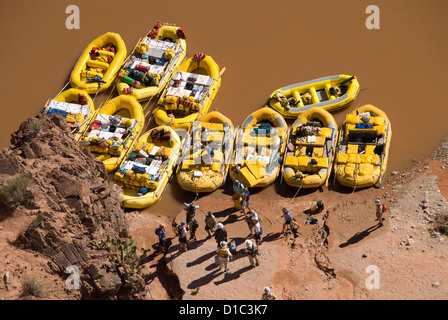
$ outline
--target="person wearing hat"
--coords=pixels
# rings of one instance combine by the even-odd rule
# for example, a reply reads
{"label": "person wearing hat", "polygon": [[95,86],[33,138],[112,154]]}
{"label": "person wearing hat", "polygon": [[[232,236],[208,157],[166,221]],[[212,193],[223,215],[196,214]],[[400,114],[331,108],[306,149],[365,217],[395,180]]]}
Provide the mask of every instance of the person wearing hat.
{"label": "person wearing hat", "polygon": [[383,224],[382,220],[383,221],[384,220],[383,215],[386,210],[386,209],[385,205],[381,203],[380,199],[375,199],[374,202],[376,206],[376,221],[378,221],[378,223],[381,227]]}
{"label": "person wearing hat", "polygon": [[276,298],[276,297],[270,289],[269,287],[265,287],[264,290],[261,300],[275,300]]}
{"label": "person wearing hat", "polygon": [[229,271],[228,265],[228,261],[233,257],[227,245],[226,241],[222,241],[219,243],[219,247],[217,251],[218,252],[219,264],[219,269],[221,270],[223,266],[226,272]]}
{"label": "person wearing hat", "polygon": [[186,212],[186,222],[188,225],[190,221],[195,215],[196,209],[200,208],[198,207],[200,206],[196,205],[192,202],[193,203],[184,203],[185,208]]}
{"label": "person wearing hat", "polygon": [[282,232],[284,236],[286,231],[287,227],[291,228],[291,224],[294,224],[298,229],[299,225],[298,224],[292,216],[290,212],[285,208],[282,209],[284,219],[285,221],[283,225]]}
{"label": "person wearing hat", "polygon": [[187,231],[186,222],[184,221],[182,221],[180,226],[179,227],[178,232],[179,230],[179,250],[184,252],[188,250],[187,246],[188,242],[187,237]]}
{"label": "person wearing hat", "polygon": [[241,197],[244,193],[244,186],[239,180],[235,180],[233,183],[233,192],[240,195]]}
{"label": "person wearing hat", "polygon": [[250,233],[249,237],[253,235],[254,233],[254,227],[258,222],[259,224],[259,219],[258,214],[255,210],[251,209],[250,210],[247,215],[245,212],[245,221],[247,222]]}
{"label": "person wearing hat", "polygon": [[216,223],[217,225],[216,219],[212,213],[210,212],[212,211],[208,211],[206,214],[205,223],[205,229],[208,234],[208,238],[211,238],[211,232],[213,232],[215,231]]}
{"label": "person wearing hat", "polygon": [[258,246],[249,239],[245,240],[246,248],[245,250],[248,255],[250,264],[252,267],[259,266],[258,254],[259,254],[258,250]]}
{"label": "person wearing hat", "polygon": [[227,232],[222,223],[219,223],[216,225],[217,229],[214,236],[217,243],[219,248],[219,246],[222,241],[227,242]]}

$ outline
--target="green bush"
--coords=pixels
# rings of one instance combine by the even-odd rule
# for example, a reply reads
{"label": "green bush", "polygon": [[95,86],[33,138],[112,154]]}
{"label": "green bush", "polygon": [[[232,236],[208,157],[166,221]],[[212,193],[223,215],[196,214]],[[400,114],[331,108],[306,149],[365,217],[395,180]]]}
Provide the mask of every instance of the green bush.
{"label": "green bush", "polygon": [[41,131],[42,127],[42,122],[38,119],[30,119],[28,122],[28,124],[26,130],[24,130],[24,137],[28,139],[31,139],[37,136],[37,134]]}
{"label": "green bush", "polygon": [[101,240],[99,243],[95,241],[89,243],[90,246],[98,250],[106,250],[108,253],[108,267],[115,271],[120,275],[126,286],[134,292],[140,287],[141,283],[134,283],[131,277],[135,274],[142,276],[145,280],[150,274],[142,274],[142,262],[147,256],[149,249],[141,248],[141,254],[137,254],[137,246],[131,236],[129,239],[112,238],[107,236],[105,240]]}
{"label": "green bush", "polygon": [[27,189],[31,183],[31,179],[24,174],[19,174],[19,175],[9,180],[4,184],[0,186],[0,207],[6,208],[9,212],[14,210],[17,207],[25,202],[27,198]]}
{"label": "green bush", "polygon": [[33,276],[24,281],[23,293],[26,295],[32,295],[36,297],[41,297],[45,295],[45,283],[41,278],[40,280],[37,276]]}

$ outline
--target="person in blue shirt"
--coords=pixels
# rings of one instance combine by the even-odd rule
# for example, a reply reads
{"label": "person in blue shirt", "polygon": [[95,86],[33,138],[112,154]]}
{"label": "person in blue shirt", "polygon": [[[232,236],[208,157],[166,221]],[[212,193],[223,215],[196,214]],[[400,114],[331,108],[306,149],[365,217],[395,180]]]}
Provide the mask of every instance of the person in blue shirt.
{"label": "person in blue shirt", "polygon": [[163,253],[166,253],[167,251],[166,238],[165,226],[162,222],[157,229],[156,227],[156,234],[158,235],[159,243],[160,246]]}
{"label": "person in blue shirt", "polygon": [[283,213],[283,216],[285,220],[285,221],[283,225],[282,233],[285,234],[286,228],[291,227],[291,224],[295,224],[298,229],[299,226],[295,220],[292,216],[290,212],[285,208],[282,209]]}

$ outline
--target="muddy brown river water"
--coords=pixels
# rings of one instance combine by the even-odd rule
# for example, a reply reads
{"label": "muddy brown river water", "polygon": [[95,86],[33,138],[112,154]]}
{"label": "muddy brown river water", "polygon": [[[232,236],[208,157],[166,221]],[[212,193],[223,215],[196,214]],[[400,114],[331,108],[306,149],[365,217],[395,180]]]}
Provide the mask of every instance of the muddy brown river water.
{"label": "muddy brown river water", "polygon": [[[17,0],[3,3],[0,13],[1,59],[2,116],[0,120],[0,147],[8,147],[10,133],[16,130],[21,122],[40,111],[48,99],[54,98],[67,83],[71,71],[79,56],[91,40],[108,31],[120,33],[130,52],[139,39],[159,21],[173,23],[183,28],[187,37],[187,57],[202,52],[213,57],[221,68],[226,68],[220,89],[211,109],[217,109],[233,120],[235,125],[241,124],[249,113],[263,106],[268,96],[276,89],[287,85],[336,74],[355,74],[361,84],[361,90],[356,100],[346,108],[333,114],[339,126],[348,112],[364,104],[372,104],[387,112],[392,125],[393,132],[388,172],[405,168],[415,160],[427,157],[448,133],[448,127],[445,122],[448,112],[445,98],[448,46],[446,39],[448,2],[444,0],[392,0],[388,1],[340,0],[306,1],[302,0],[186,1],[153,2],[137,0],[131,2],[115,1],[31,1]],[[195,196],[181,190],[173,180],[162,200],[147,211],[166,213],[177,211],[183,202],[192,200]],[[70,4],[79,8],[79,29],[68,29],[65,22],[72,17],[72,12],[65,13]],[[373,12],[366,12],[366,8],[371,4],[377,5],[379,29],[368,29],[365,21],[373,18]],[[96,107],[117,91],[100,94],[95,102]]]}

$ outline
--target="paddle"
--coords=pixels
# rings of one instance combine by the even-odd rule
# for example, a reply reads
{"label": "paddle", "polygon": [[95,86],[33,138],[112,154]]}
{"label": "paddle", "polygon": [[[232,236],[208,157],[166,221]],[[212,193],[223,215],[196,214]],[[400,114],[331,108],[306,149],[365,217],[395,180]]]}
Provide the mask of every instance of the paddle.
{"label": "paddle", "polygon": [[346,83],[351,81],[357,77],[353,76],[351,77],[350,78],[345,80],[338,85],[344,85]]}
{"label": "paddle", "polygon": [[282,162],[281,166],[280,175],[280,185],[283,181],[283,173],[285,165],[285,161],[286,155],[288,151],[289,150],[288,146],[290,142],[289,139],[290,141],[291,134],[293,130],[293,129],[292,125],[288,130],[288,132],[286,138],[286,149],[288,149],[284,151],[281,162]]}
{"label": "paddle", "polygon": [[226,67],[223,67],[220,72],[219,75],[220,78],[226,70]]}

